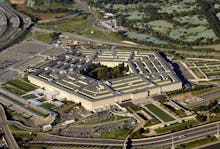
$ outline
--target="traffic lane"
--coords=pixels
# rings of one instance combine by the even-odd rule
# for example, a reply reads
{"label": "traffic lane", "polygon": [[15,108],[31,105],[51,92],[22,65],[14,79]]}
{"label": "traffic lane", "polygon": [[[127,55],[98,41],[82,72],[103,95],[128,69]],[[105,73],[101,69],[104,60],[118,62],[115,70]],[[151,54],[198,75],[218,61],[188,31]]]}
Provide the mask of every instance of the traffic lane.
{"label": "traffic lane", "polygon": [[159,139],[166,139],[168,137],[173,136],[171,135],[177,136],[181,135],[190,134],[197,132],[200,132],[202,130],[206,130],[213,129],[213,128],[217,130],[217,123],[213,124],[210,124],[206,126],[200,126],[193,128],[192,128],[188,130],[184,130],[180,132],[176,132],[174,133],[161,136],[157,136],[153,138],[152,137],[140,139],[133,139],[133,142],[150,141],[155,141]]}
{"label": "traffic lane", "polygon": [[34,141],[56,141],[69,142],[84,143],[94,143],[94,142],[96,143],[103,144],[103,142],[106,144],[123,144],[123,140],[118,140],[104,139],[100,139],[92,138],[94,139],[86,138],[70,138],[66,137],[64,138],[55,137],[51,138],[34,138],[33,142]]}
{"label": "traffic lane", "polygon": [[[189,137],[190,136],[195,135],[209,131],[217,131],[217,126],[216,124],[211,127],[209,126],[204,127],[203,129],[199,128],[196,129],[198,130],[192,130],[185,132],[173,134],[170,134],[162,137],[158,137],[153,139],[143,140],[132,140],[133,142],[137,144],[138,143],[143,143],[160,142],[162,140],[169,140],[172,136],[175,138],[183,136]],[[72,138],[66,137],[54,136],[47,139],[35,138],[34,141],[45,141],[43,140],[50,141],[58,141],[73,142],[86,143],[84,142],[92,143],[94,142],[99,143],[103,143],[103,141],[108,143],[111,144],[122,144],[123,142],[122,140],[98,139],[92,138],[94,139],[84,138]]]}
{"label": "traffic lane", "polygon": [[[156,142],[151,143],[139,144],[134,144],[133,142],[132,146],[135,147],[157,147],[159,148],[170,147],[172,143],[172,138],[171,138],[168,140],[158,142],[154,143]],[[209,131],[205,133],[199,133],[198,135],[186,138],[182,138],[178,140],[177,139],[173,139],[174,141],[175,146],[176,144],[180,144],[194,140],[204,137],[208,135],[212,135],[216,133],[216,131]],[[38,142],[33,141],[30,143],[35,144],[45,144],[54,146],[55,145],[79,145],[80,143],[69,142],[63,141],[49,141],[46,140],[42,141],[36,141]],[[99,145],[103,146],[107,145],[105,146],[123,146],[118,144],[117,145],[105,144],[103,143],[107,143],[105,142],[102,143],[104,144],[98,144],[99,147]],[[82,144],[85,145],[97,145],[97,144],[93,142],[94,143]]]}
{"label": "traffic lane", "polygon": [[118,146],[122,147],[124,145],[122,144],[112,144],[105,142],[99,143],[94,142],[96,141],[92,142],[89,142],[91,143],[87,142],[81,143],[79,142],[59,141],[41,140],[43,141],[32,141],[29,143],[34,144],[50,144],[65,145],[89,145],[89,146],[93,145],[98,146]]}
{"label": "traffic lane", "polygon": [[[32,141],[31,142],[31,143],[36,144],[47,144],[54,143],[59,144],[68,143],[74,145],[72,144],[76,144],[101,145],[108,145],[115,146],[113,145],[122,146],[122,143],[119,144],[118,141],[107,140],[105,139],[99,140],[89,139],[87,140],[86,138],[78,139],[65,139],[51,138],[45,139],[37,138]],[[180,142],[184,143],[185,141],[189,141],[196,138],[205,136],[204,135],[213,134],[217,133],[216,132],[216,128],[210,128],[212,129],[208,129],[202,130],[198,132],[193,132],[189,135],[181,136],[173,136],[174,143],[175,142]],[[172,135],[171,135],[169,136],[168,136],[164,139],[158,138],[158,140],[154,141],[155,142],[150,141],[134,142],[133,143],[134,146],[142,146],[142,145],[146,146],[150,146],[154,145],[158,146],[163,145],[169,145],[172,139]]]}
{"label": "traffic lane", "polygon": [[[191,136],[188,136],[180,138],[173,138],[174,145],[175,144],[181,144],[187,142],[192,142],[190,141],[198,139],[204,137],[205,137],[209,135],[213,135],[216,134],[216,130],[212,130],[214,131],[209,131],[201,133],[198,133]],[[162,147],[170,146],[172,142],[172,135],[169,139],[165,140],[161,140],[157,142],[150,142],[134,143],[131,145],[136,146],[143,146],[141,145],[148,146],[164,146]]]}
{"label": "traffic lane", "polygon": [[19,148],[16,141],[15,140],[7,124],[7,121],[5,113],[3,108],[0,104],[0,122],[2,130],[4,133],[4,137],[9,147],[10,148],[14,149],[18,149]]}
{"label": "traffic lane", "polygon": [[139,141],[133,140],[134,143],[145,143],[160,142],[162,140],[168,140],[172,139],[172,135],[173,137],[173,138],[178,140],[179,137],[179,139],[192,136],[197,135],[201,133],[206,133],[208,131],[215,131],[217,134],[217,126],[215,127],[211,127],[207,129],[201,129],[198,131],[191,131],[190,133],[186,133],[176,134],[175,135],[171,134],[161,137],[156,138],[153,140],[141,140]]}
{"label": "traffic lane", "polygon": [[155,143],[163,141],[170,140],[171,137],[172,139],[172,135],[175,140],[178,140],[182,138],[185,138],[198,135],[202,133],[206,133],[210,131],[211,132],[215,131],[216,134],[217,132],[217,126],[216,128],[204,129],[203,129],[199,131],[192,132],[187,134],[188,133],[177,134],[179,135],[173,135],[172,134],[162,138],[158,138],[152,141],[153,140],[148,140],[136,141],[132,141],[137,144],[146,143],[150,143],[155,142]]}

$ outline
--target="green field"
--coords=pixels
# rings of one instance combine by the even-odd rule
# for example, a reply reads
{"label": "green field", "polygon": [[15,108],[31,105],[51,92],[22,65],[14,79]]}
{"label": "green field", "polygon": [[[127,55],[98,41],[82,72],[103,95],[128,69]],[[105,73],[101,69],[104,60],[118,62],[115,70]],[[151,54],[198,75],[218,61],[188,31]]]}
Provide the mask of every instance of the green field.
{"label": "green field", "polygon": [[37,87],[23,80],[17,79],[19,80],[14,80],[8,81],[8,84],[10,84],[25,91],[30,92],[28,91],[33,91],[33,90],[37,89]]}
{"label": "green field", "polygon": [[198,123],[197,121],[193,120],[189,121],[188,121],[181,123],[174,124],[169,126],[156,129],[155,131],[160,134],[174,132],[182,130],[189,128],[190,128],[197,125]]}
{"label": "green field", "polygon": [[26,121],[27,122],[31,120],[21,114],[14,112],[9,111],[9,114],[13,117],[15,117],[19,119],[19,120]]}
{"label": "green field", "polygon": [[69,4],[65,3],[64,4],[53,2],[53,3],[49,5],[47,4],[35,5],[34,4],[33,9],[38,9],[43,10],[52,9],[67,8],[72,8],[73,6],[73,4]]}
{"label": "green field", "polygon": [[80,32],[85,30],[91,26],[92,26],[93,23],[95,19],[94,18],[91,14],[82,14],[75,16],[69,19],[65,19],[57,21],[49,22],[45,23],[41,23],[37,24],[38,27],[43,28],[44,28],[57,31],[70,32],[75,32],[80,33]]}
{"label": "green field", "polygon": [[35,35],[35,39],[39,41],[46,42],[48,42],[52,41],[51,36],[50,38],[50,34],[40,32],[36,32],[34,33]]}
{"label": "green field", "polygon": [[21,131],[23,130],[19,128],[12,124],[10,124],[8,125],[11,131]]}
{"label": "green field", "polygon": [[3,86],[3,88],[12,92],[19,95],[22,95],[26,93],[25,91],[14,86],[9,84],[7,84]]}
{"label": "green field", "polygon": [[208,136],[204,138],[199,140],[196,140],[192,142],[180,145],[177,145],[177,149],[189,149],[197,147],[203,145],[214,142],[218,140],[216,137],[210,136]]}
{"label": "green field", "polygon": [[198,90],[193,90],[192,93],[194,95],[199,95],[207,93],[215,90],[219,89],[219,87],[207,87],[209,88],[205,88]]}
{"label": "green field", "polygon": [[97,137],[101,138],[105,138],[116,139],[125,139],[131,130],[131,129],[126,128],[124,127],[125,128],[120,128],[112,131],[108,133],[102,134],[99,136]]}
{"label": "green field", "polygon": [[82,33],[84,35],[90,37],[97,38],[105,40],[115,41],[119,41],[123,40],[123,38],[119,33],[113,32],[108,31],[95,28],[89,28],[88,30]]}
{"label": "green field", "polygon": [[174,120],[173,118],[160,109],[152,104],[148,104],[144,106],[146,106],[146,107],[161,119],[166,122]]}

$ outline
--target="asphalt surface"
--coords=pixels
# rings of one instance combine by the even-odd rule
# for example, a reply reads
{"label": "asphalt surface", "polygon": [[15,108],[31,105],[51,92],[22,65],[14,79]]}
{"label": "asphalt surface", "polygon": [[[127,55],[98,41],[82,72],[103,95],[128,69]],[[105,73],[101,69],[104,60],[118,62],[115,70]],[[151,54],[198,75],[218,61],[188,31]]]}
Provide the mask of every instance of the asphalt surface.
{"label": "asphalt surface", "polygon": [[219,143],[217,144],[216,144],[209,146],[201,148],[199,149],[220,149],[220,143]]}
{"label": "asphalt surface", "polygon": [[[209,135],[213,135],[217,134],[217,124],[220,122],[216,122],[214,123],[208,124],[201,126],[182,131],[165,135],[147,138],[139,139],[132,139],[132,146],[137,148],[142,147],[150,147],[161,148],[170,147],[172,142],[172,135],[173,137],[173,141],[175,145],[184,143],[188,142],[205,137]],[[64,145],[62,144],[71,145],[69,146],[78,144],[85,145],[110,146],[123,146],[123,140],[106,139],[88,138],[74,138],[58,136],[45,134],[48,138],[35,138],[34,140],[29,143],[34,144],[40,144],[53,145],[51,146],[58,145]]]}
{"label": "asphalt surface", "polygon": [[0,43],[2,43],[6,41],[8,39],[14,34],[15,34],[19,27],[20,21],[18,16],[5,4],[0,2],[0,8],[4,10],[5,12],[6,10],[6,13],[10,15],[11,19],[10,17],[10,21],[12,24],[11,26],[4,35],[0,37]]}
{"label": "asphalt surface", "polygon": [[14,138],[7,124],[7,121],[6,116],[4,110],[4,109],[0,104],[0,127],[2,131],[4,134],[4,136],[2,137],[4,137],[9,148],[10,149],[19,149],[19,147]]}

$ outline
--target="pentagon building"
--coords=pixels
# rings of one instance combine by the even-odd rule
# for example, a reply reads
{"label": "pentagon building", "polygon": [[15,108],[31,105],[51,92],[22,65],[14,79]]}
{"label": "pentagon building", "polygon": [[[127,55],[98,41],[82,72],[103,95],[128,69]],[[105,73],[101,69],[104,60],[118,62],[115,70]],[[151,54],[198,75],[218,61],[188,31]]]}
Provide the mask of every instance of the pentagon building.
{"label": "pentagon building", "polygon": [[[63,95],[67,100],[82,104],[88,110],[94,111],[107,108],[111,105],[125,101],[130,100],[134,101],[140,99],[146,98],[153,95],[180,89],[182,88],[182,82],[177,77],[175,73],[163,58],[156,52],[134,51],[116,51],[98,50],[94,51],[90,50],[73,50],[53,58],[47,63],[40,67],[38,71],[28,76],[29,81],[34,84],[45,89],[57,92]],[[80,71],[87,68],[92,63],[96,63],[98,62],[107,66],[112,67],[122,63],[129,66],[129,70],[130,74],[124,77],[107,80],[97,80],[80,73]]]}

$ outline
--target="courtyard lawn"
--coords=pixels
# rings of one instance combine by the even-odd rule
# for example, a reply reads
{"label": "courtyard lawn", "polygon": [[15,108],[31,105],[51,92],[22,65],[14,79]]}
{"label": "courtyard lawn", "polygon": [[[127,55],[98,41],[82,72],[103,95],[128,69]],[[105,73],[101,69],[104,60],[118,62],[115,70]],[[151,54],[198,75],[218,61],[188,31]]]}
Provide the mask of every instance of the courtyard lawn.
{"label": "courtyard lawn", "polygon": [[156,115],[161,119],[166,122],[171,121],[175,120],[174,119],[163,111],[154,105],[152,104],[149,104],[145,105],[148,109]]}

